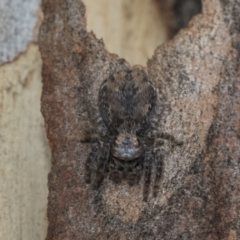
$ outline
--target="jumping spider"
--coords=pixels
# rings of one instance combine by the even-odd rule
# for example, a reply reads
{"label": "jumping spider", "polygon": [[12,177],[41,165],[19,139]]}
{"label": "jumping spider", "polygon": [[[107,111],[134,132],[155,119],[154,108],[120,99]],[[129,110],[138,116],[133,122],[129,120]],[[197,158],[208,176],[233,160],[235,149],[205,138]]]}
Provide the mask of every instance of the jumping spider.
{"label": "jumping spider", "polygon": [[102,121],[104,127],[97,133],[92,133],[95,137],[90,136],[92,144],[92,148],[86,162],[85,168],[86,172],[85,179],[87,183],[92,182],[93,189],[98,189],[108,171],[111,180],[117,183],[121,182],[122,179],[126,179],[130,185],[138,183],[142,174],[144,174],[144,179],[143,200],[147,201],[151,179],[152,163],[155,162],[156,166],[155,176],[153,184],[153,197],[157,196],[160,183],[162,166],[162,155],[157,144],[159,138],[169,140],[178,145],[182,143],[175,140],[174,136],[164,133],[160,133],[155,129],[158,119],[155,115],[155,110],[157,99],[156,91],[147,77],[145,71],[139,68],[133,68],[133,70],[128,70],[115,73],[103,82],[100,88],[98,98],[99,119],[98,124]]}

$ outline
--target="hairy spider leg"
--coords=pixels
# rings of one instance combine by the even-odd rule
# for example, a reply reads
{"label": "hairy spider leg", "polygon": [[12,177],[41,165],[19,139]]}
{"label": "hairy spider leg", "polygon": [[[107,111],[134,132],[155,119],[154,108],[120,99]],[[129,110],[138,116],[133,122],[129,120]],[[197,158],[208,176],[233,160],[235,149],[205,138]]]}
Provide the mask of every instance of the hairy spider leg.
{"label": "hairy spider leg", "polygon": [[162,173],[163,159],[163,154],[161,154],[161,150],[157,150],[159,151],[156,151],[155,156],[155,163],[156,167],[155,178],[153,186],[153,196],[154,198],[157,197],[158,192],[160,187],[160,182]]}
{"label": "hairy spider leg", "polygon": [[97,157],[98,157],[99,153],[98,143],[94,143],[93,145],[92,143],[92,148],[90,153],[86,161],[85,166],[85,181],[86,183],[90,183],[91,181],[91,173],[92,171],[91,167],[94,161],[96,161]]}
{"label": "hairy spider leg", "polygon": [[102,143],[103,145],[101,147],[100,154],[97,159],[97,167],[95,175],[94,184],[93,182],[92,188],[95,189],[99,188],[99,187],[102,182],[104,178],[104,174],[106,171],[106,165],[108,164],[109,158],[110,148],[110,144],[106,143]]}
{"label": "hairy spider leg", "polygon": [[148,135],[150,138],[154,138],[155,139],[160,138],[164,139],[169,140],[175,144],[177,145],[181,145],[184,143],[181,141],[176,140],[173,136],[167,133],[160,132],[154,131],[155,132],[151,132],[150,135],[150,136]]}
{"label": "hairy spider leg", "polygon": [[139,183],[141,177],[142,176],[138,173],[142,171],[142,164],[140,163],[139,162],[138,166],[135,167],[132,171],[130,176],[128,178],[127,176],[127,181],[130,187],[131,186],[132,186],[138,183]]}
{"label": "hairy spider leg", "polygon": [[167,133],[162,132],[158,132],[158,127],[159,121],[161,118],[161,117],[158,113],[157,116],[151,119],[151,127],[148,129],[147,134],[149,138],[154,138],[152,139],[160,138],[172,141],[172,142],[177,145],[181,145],[184,143],[181,141],[176,140],[173,136]]}
{"label": "hairy spider leg", "polygon": [[148,152],[145,154],[144,165],[144,171],[145,169],[144,175],[144,179],[143,196],[143,201],[147,202],[148,197],[149,193],[149,188],[151,180],[151,172],[152,162],[154,158],[154,154],[152,152]]}

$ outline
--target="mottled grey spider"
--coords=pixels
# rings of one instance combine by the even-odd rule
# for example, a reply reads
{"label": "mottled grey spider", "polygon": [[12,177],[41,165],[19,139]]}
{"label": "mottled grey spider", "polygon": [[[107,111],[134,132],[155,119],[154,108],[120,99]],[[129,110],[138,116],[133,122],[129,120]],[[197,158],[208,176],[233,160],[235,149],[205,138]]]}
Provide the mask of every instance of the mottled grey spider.
{"label": "mottled grey spider", "polygon": [[174,136],[164,133],[160,133],[155,129],[156,123],[159,119],[155,115],[155,110],[157,99],[157,94],[147,76],[146,72],[141,67],[136,67],[131,70],[128,70],[115,73],[102,83],[99,92],[98,100],[99,120],[105,126],[101,130],[89,137],[92,143],[92,148],[86,162],[85,168],[86,172],[85,179],[87,183],[92,182],[92,186],[95,190],[99,187],[107,173],[114,182],[119,183],[125,178],[130,186],[139,182],[142,174],[144,174],[144,179],[143,200],[147,202],[151,181],[152,164],[155,162],[156,169],[153,184],[153,196],[156,197],[159,189],[162,169],[162,154],[157,143],[161,145],[164,141],[156,141],[156,139],[167,139],[178,145],[182,143],[175,140]]}

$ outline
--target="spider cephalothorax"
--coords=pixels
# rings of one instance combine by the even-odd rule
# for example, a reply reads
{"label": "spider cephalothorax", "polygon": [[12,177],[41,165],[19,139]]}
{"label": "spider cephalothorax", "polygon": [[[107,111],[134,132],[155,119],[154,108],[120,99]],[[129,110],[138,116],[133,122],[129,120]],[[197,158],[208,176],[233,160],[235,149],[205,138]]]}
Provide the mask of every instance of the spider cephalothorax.
{"label": "spider cephalothorax", "polygon": [[151,181],[151,167],[154,161],[156,168],[153,189],[153,195],[156,196],[158,192],[162,166],[162,156],[156,144],[156,138],[162,138],[170,140],[177,143],[174,138],[168,134],[158,132],[156,128],[156,121],[154,121],[155,111],[157,100],[157,95],[155,90],[148,78],[146,72],[142,69],[137,67],[132,70],[117,72],[104,81],[99,90],[98,103],[98,107],[100,115],[100,121],[95,121],[104,123],[105,131],[99,132],[95,133],[95,139],[90,153],[86,163],[86,180],[88,183],[92,182],[93,188],[98,188],[107,173],[114,182],[119,183],[122,179],[126,179],[130,185],[137,183],[144,174],[144,183],[143,198],[145,202],[148,196],[149,188]]}

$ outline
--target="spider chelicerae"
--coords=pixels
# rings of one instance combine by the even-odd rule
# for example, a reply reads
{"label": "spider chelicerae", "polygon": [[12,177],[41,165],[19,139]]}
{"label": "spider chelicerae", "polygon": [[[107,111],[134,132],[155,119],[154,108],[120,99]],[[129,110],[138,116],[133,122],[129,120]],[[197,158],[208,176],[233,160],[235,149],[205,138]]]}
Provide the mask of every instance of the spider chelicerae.
{"label": "spider chelicerae", "polygon": [[[101,127],[96,127],[88,137],[92,143],[91,151],[87,159],[85,167],[85,179],[87,183],[92,183],[93,189],[97,189],[101,184],[107,174],[115,183],[119,183],[125,178],[130,185],[138,184],[143,174],[143,200],[147,202],[151,181],[153,184],[153,197],[156,197],[159,190],[161,176],[162,172],[163,156],[159,147],[164,141],[160,139],[166,139],[177,145],[182,144],[172,136],[166,133],[160,133],[156,128],[158,119],[155,113],[157,98],[156,92],[150,81],[148,80],[146,72],[141,67],[134,67],[133,69],[118,72],[112,75],[102,83],[99,91],[98,102],[99,117],[93,124],[101,125]],[[154,162],[155,168],[155,175],[152,181],[152,166]]]}

